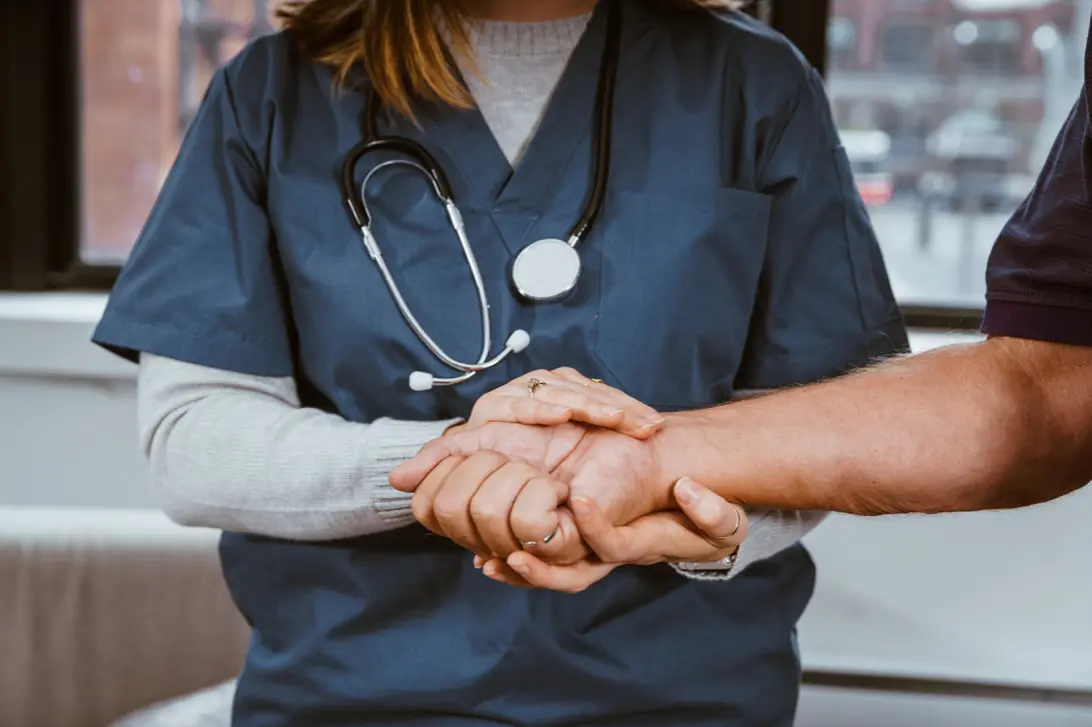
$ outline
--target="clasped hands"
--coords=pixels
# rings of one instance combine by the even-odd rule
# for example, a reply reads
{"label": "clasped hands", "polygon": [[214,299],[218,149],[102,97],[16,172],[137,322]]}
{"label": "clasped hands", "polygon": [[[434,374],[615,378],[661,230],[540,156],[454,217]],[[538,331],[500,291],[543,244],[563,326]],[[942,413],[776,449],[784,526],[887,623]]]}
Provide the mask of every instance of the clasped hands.
{"label": "clasped hands", "polygon": [[489,578],[513,585],[578,593],[621,565],[666,562],[714,562],[732,554],[747,535],[747,520],[743,509],[687,478],[672,480],[661,465],[660,439],[665,419],[654,410],[622,392],[570,369],[533,372],[480,397],[467,423],[452,428],[390,474],[392,487],[413,494],[413,514],[426,527],[475,553],[475,563]]}

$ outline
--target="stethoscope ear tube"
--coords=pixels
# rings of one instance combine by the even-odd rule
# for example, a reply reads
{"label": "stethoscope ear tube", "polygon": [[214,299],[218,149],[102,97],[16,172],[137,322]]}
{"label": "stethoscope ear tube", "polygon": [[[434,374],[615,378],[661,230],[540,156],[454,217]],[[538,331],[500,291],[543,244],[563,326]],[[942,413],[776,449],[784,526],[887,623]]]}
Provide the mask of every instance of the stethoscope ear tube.
{"label": "stethoscope ear tube", "polygon": [[[528,346],[531,337],[525,330],[516,330],[509,337],[503,350],[491,359],[488,354],[492,346],[490,308],[484,282],[444,171],[427,149],[413,140],[393,136],[377,137],[376,121],[382,103],[373,85],[367,103],[363,140],[352,147],[342,162],[340,185],[351,216],[360,231],[368,255],[375,263],[401,315],[426,348],[443,364],[461,373],[457,376],[442,378],[423,371],[413,371],[409,378],[410,389],[426,392],[434,387],[461,383],[499,364],[511,354],[520,352]],[[482,323],[482,349],[475,364],[457,361],[446,353],[427,333],[411,311],[384,260],[378,241],[372,231],[366,193],[369,180],[379,170],[392,165],[408,165],[425,174],[445,207],[451,225],[457,235],[477,293]],[[574,288],[581,268],[579,255],[575,249],[602,210],[609,176],[614,89],[618,70],[621,44],[621,0],[608,0],[608,29],[604,47],[596,98],[597,132],[595,140],[593,182],[581,216],[571,230],[568,241],[550,238],[531,243],[517,256],[512,269],[512,284],[524,300],[543,302],[558,300]],[[395,152],[403,157],[383,161],[370,170],[358,188],[355,182],[355,169],[361,159],[372,152]]]}

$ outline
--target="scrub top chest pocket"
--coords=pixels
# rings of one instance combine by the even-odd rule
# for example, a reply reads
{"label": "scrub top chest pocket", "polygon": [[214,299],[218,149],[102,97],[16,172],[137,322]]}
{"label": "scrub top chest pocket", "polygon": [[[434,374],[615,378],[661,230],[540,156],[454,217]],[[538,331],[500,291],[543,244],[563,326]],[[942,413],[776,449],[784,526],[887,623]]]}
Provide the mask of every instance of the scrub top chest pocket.
{"label": "scrub top chest pocket", "polygon": [[622,192],[612,200],[609,232],[595,241],[600,253],[600,295],[595,342],[596,355],[621,389],[652,406],[665,409],[695,407],[716,403],[718,387],[730,384],[741,361],[765,253],[772,199],[766,195],[741,189],[717,188],[660,192]]}

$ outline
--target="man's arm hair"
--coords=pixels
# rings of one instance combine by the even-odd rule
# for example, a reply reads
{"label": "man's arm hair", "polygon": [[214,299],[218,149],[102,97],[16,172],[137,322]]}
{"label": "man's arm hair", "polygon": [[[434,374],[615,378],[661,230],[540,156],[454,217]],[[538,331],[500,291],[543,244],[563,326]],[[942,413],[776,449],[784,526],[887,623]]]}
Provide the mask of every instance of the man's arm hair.
{"label": "man's arm hair", "polygon": [[1011,508],[1047,501],[1082,487],[1092,479],[1092,348],[1007,338],[992,338],[979,343],[949,347],[890,361],[839,379],[708,410],[673,415],[656,441],[667,478],[689,475],[723,495],[753,506],[842,511],[856,514],[925,513]]}

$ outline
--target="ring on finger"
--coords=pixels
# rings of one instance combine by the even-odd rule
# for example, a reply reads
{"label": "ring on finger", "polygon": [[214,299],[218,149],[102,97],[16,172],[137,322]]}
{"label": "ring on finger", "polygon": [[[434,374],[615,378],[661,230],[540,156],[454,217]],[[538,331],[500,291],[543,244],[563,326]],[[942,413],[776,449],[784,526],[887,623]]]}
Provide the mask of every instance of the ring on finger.
{"label": "ring on finger", "polygon": [[529,395],[534,400],[537,390],[547,385],[548,383],[537,378],[532,378],[527,383],[527,387]]}
{"label": "ring on finger", "polygon": [[[544,545],[549,544],[558,534],[561,528],[558,528],[541,540],[541,544]],[[520,541],[521,547],[525,549],[536,547],[540,544],[539,541]]]}
{"label": "ring on finger", "polygon": [[742,525],[743,516],[741,507],[737,505],[733,505],[736,515],[736,522],[734,527],[727,537],[733,537],[738,533]]}
{"label": "ring on finger", "polygon": [[593,378],[588,380],[584,384],[584,386],[587,387],[594,383],[595,384],[604,384],[603,379]]}

